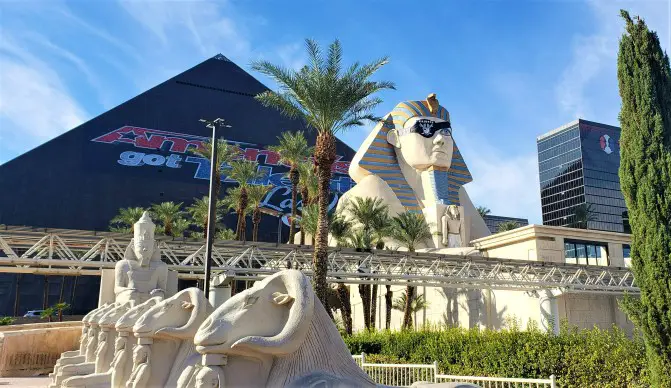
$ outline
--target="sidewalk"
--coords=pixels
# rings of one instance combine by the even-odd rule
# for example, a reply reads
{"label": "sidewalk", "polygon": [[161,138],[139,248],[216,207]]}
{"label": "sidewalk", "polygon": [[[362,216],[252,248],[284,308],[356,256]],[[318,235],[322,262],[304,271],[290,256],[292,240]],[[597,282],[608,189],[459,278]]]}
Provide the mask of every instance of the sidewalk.
{"label": "sidewalk", "polygon": [[35,388],[43,388],[48,386],[49,382],[49,377],[32,377],[18,378],[20,377],[12,378],[4,378],[0,377],[0,388],[9,387]]}

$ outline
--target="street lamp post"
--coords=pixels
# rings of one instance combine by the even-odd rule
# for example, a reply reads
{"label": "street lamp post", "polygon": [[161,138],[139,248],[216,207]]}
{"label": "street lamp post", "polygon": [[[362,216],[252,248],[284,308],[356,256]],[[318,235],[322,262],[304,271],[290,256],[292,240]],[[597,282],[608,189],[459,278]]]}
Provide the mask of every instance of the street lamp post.
{"label": "street lamp post", "polygon": [[202,119],[198,121],[205,123],[206,127],[212,129],[212,148],[210,172],[209,202],[208,207],[208,225],[206,233],[205,267],[204,288],[205,297],[209,299],[209,290],[211,270],[212,244],[213,245],[216,223],[216,200],[215,193],[216,167],[218,162],[217,157],[218,148],[217,127],[224,127],[229,128],[232,126],[224,124],[224,119],[217,118],[213,121]]}

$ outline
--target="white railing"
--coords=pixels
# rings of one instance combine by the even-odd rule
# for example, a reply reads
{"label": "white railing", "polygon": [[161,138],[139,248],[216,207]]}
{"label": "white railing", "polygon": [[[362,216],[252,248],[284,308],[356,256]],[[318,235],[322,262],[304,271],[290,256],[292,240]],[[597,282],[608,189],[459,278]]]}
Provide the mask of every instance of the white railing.
{"label": "white railing", "polygon": [[549,379],[534,379],[514,378],[492,377],[465,376],[449,375],[441,375],[439,374],[435,376],[435,382],[439,383],[446,382],[465,382],[479,385],[484,388],[488,388],[492,387],[501,388],[557,388],[555,375],[551,375]]}
{"label": "white railing", "polygon": [[464,382],[476,384],[484,388],[494,387],[499,388],[557,388],[556,379],[553,374],[547,379],[535,379],[492,377],[466,376],[450,375],[439,374],[437,362],[430,364],[388,364],[366,363],[365,354],[361,354],[352,356],[356,363],[378,384],[404,387],[408,387],[417,382],[429,382],[433,383],[452,382]]}

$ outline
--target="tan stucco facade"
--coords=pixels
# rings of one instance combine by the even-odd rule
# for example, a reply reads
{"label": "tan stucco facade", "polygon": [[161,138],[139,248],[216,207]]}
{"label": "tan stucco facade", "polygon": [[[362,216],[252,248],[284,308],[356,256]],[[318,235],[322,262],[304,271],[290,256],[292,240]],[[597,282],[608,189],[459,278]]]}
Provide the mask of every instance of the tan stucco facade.
{"label": "tan stucco facade", "polygon": [[[513,319],[524,327],[532,320],[541,328],[553,329],[553,322],[567,320],[569,324],[583,328],[599,327],[606,328],[617,325],[631,335],[633,325],[619,308],[616,296],[588,293],[575,293],[565,294],[555,290],[532,292],[509,290],[498,290],[418,287],[417,294],[425,294],[430,306],[415,315],[415,325],[420,326],[425,323],[434,324],[445,324],[467,328],[503,329]],[[471,241],[471,245],[479,250],[485,257],[558,263],[565,263],[564,241],[592,242],[601,245],[607,253],[608,266],[625,267],[623,245],[629,245],[632,237],[628,234],[538,225],[531,225]],[[364,329],[361,301],[357,287],[352,285],[351,289],[354,330]],[[376,328],[385,328],[385,286],[379,286],[376,319]],[[391,329],[401,328],[402,311],[392,310]],[[394,300],[404,291],[405,287],[393,286]]]}

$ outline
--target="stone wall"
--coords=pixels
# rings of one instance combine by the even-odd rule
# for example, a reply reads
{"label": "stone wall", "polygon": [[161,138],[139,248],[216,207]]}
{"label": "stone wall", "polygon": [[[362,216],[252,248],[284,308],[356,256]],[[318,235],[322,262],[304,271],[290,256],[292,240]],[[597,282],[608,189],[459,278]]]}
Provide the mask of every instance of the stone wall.
{"label": "stone wall", "polygon": [[62,352],[78,349],[81,332],[81,322],[60,322],[56,323],[43,323],[19,325],[0,326],[0,377],[18,377],[35,376],[51,372],[57,360]]}

